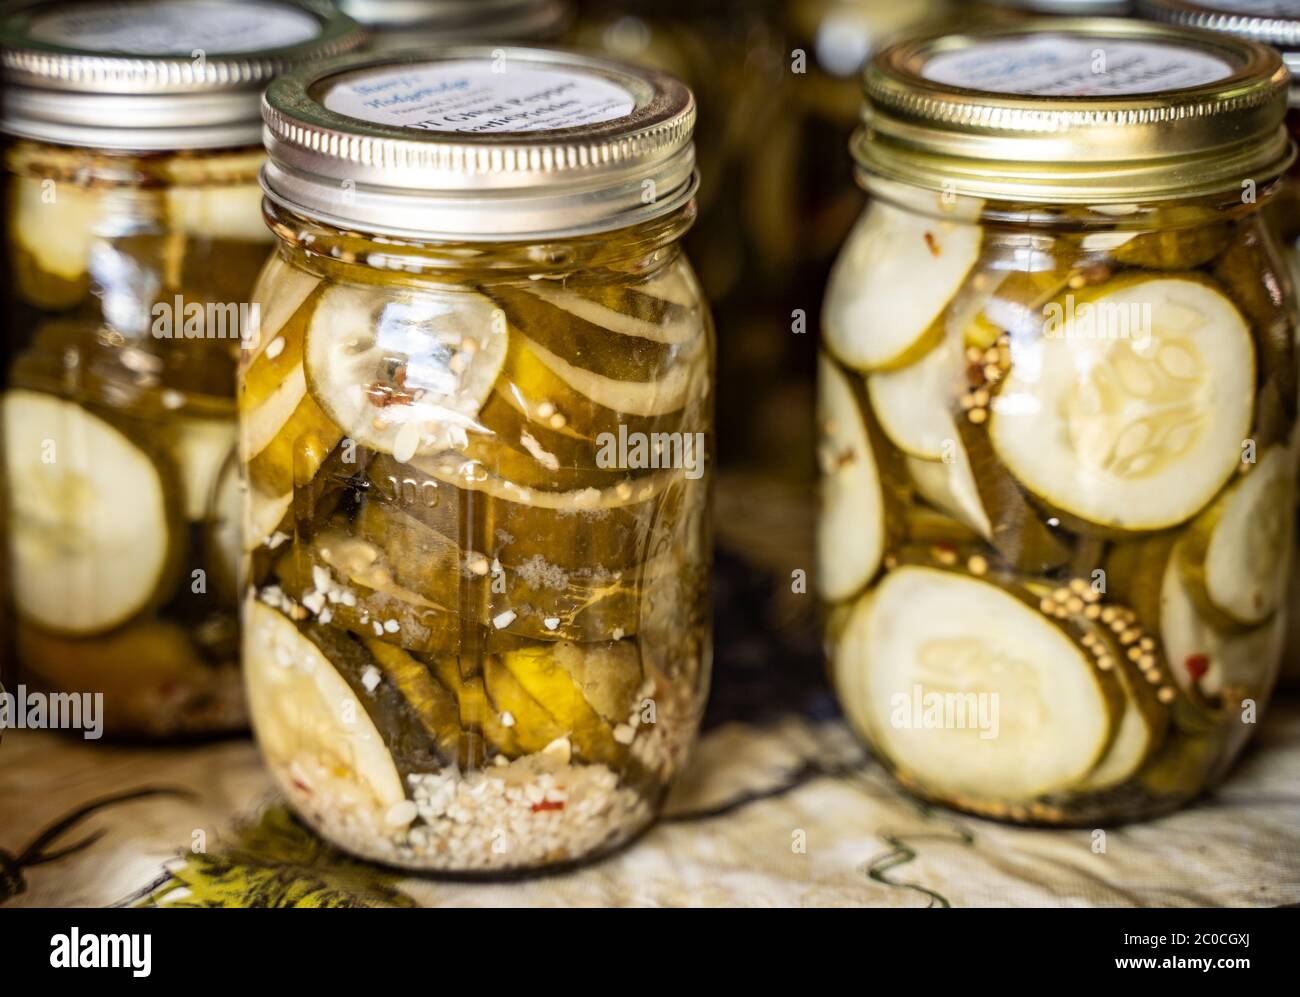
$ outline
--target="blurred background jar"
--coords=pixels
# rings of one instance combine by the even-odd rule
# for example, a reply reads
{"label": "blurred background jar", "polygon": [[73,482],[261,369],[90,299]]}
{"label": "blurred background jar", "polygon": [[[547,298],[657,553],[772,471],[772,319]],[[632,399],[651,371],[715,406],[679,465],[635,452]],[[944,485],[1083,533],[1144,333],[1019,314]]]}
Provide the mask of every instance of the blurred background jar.
{"label": "blurred background jar", "polygon": [[217,733],[245,726],[238,666],[236,574],[240,496],[234,447],[234,370],[243,337],[255,333],[260,310],[250,292],[272,243],[261,210],[259,90],[280,67],[355,48],[365,37],[353,23],[323,1],[139,0],[110,4],[31,1],[6,4],[0,17],[5,100],[7,230],[4,247],[9,303],[2,409],[10,608],[20,676],[29,689],[102,695],[105,730],[115,736],[157,738]]}
{"label": "blurred background jar", "polygon": [[350,852],[401,866],[472,874],[555,867],[605,854],[648,826],[685,759],[703,712],[711,663],[708,497],[712,462],[713,331],[706,302],[679,242],[694,218],[693,96],[669,75],[551,50],[484,47],[350,58],[282,75],[266,92],[268,213],[280,244],[257,289],[273,314],[240,365],[240,455],[248,483],[244,662],[254,731],[275,781],[309,825]]}
{"label": "blurred background jar", "polygon": [[847,241],[826,290],[818,406],[822,483],[818,583],[829,610],[828,646],[836,688],[848,719],[907,788],[925,797],[990,817],[1051,824],[1135,819],[1176,808],[1219,780],[1254,730],[1275,682],[1285,634],[1295,495],[1297,381],[1294,304],[1282,257],[1262,213],[1296,154],[1283,125],[1288,79],[1277,52],[1243,40],[1132,20],[1018,22],[906,40],[875,55],[865,76],[866,104],[853,152],[873,200]]}
{"label": "blurred background jar", "polygon": [[[1253,39],[1277,47],[1293,76],[1300,72],[1300,5],[1275,3],[1264,0],[1221,0],[1217,2],[1193,3],[1176,0],[1144,0],[1139,5],[1139,14],[1150,19],[1178,23]],[[1266,215],[1278,236],[1293,287],[1300,274],[1300,167],[1293,165],[1279,194],[1266,209]],[[1300,558],[1296,559],[1297,570],[1291,581],[1291,607],[1289,633],[1282,666],[1282,681],[1291,686],[1300,685]],[[1300,91],[1293,82],[1290,95],[1287,125],[1294,140],[1300,140]],[[1277,293],[1281,296],[1285,291],[1279,287]]]}
{"label": "blurred background jar", "polygon": [[432,45],[451,45],[483,42],[551,41],[557,39],[571,20],[572,12],[568,0],[338,0],[338,6],[367,30],[370,49],[382,51]]}

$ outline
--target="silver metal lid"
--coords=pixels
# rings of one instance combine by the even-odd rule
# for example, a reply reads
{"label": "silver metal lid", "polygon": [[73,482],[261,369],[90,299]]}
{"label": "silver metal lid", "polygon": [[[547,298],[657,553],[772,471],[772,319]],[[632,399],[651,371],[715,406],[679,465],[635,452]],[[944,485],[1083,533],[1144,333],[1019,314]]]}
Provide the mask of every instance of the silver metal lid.
{"label": "silver metal lid", "polygon": [[684,84],[665,74],[584,55],[547,49],[471,46],[383,55],[353,56],[294,70],[274,80],[264,96],[265,142],[269,154],[262,181],[269,198],[291,210],[341,228],[430,240],[510,240],[609,231],[668,214],[689,201],[697,186],[691,137],[695,118],[694,96]]}
{"label": "silver metal lid", "polygon": [[341,9],[376,34],[400,33],[408,44],[421,35],[436,33],[443,43],[462,44],[478,42],[554,38],[569,19],[568,5],[562,0],[337,0]]}
{"label": "silver metal lid", "polygon": [[364,43],[365,31],[325,0],[15,0],[0,6],[0,71],[4,85],[0,106],[0,130],[12,135],[55,143],[119,150],[156,151],[256,145],[260,137],[259,94],[269,80],[285,67],[350,51]]}
{"label": "silver metal lid", "polygon": [[[1150,19],[1165,21],[1243,37],[1275,47],[1282,52],[1284,62],[1294,77],[1300,77],[1300,0],[1208,0],[1202,3],[1187,2],[1183,0],[1139,0],[1139,14]],[[1290,107],[1300,107],[1300,81],[1293,81],[1290,96]]]}

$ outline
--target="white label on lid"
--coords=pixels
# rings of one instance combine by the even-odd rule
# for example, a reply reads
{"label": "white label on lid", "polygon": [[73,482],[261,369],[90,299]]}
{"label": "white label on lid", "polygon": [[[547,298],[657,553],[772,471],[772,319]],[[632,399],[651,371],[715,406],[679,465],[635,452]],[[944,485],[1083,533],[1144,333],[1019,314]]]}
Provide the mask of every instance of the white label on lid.
{"label": "white label on lid", "polygon": [[126,2],[92,2],[62,7],[33,17],[28,35],[31,39],[89,51],[146,55],[191,55],[197,51],[215,55],[267,51],[297,44],[320,35],[321,23],[307,11],[283,4],[258,0],[236,4],[219,0],[130,0]]}
{"label": "white label on lid", "polygon": [[397,68],[353,77],[332,87],[322,102],[327,109],[368,122],[428,131],[471,133],[496,133],[548,131],[604,122],[631,114],[636,98],[623,87],[605,78],[567,68],[543,68],[503,63],[498,73],[492,63],[476,60],[459,60]]}
{"label": "white label on lid", "polygon": [[1060,35],[1037,35],[1026,38],[998,40],[932,56],[922,71],[924,77],[938,83],[989,92],[1035,96],[1086,96],[1115,97],[1187,88],[1231,77],[1235,69],[1222,58],[1193,48],[1134,40],[1106,38],[1091,39]]}

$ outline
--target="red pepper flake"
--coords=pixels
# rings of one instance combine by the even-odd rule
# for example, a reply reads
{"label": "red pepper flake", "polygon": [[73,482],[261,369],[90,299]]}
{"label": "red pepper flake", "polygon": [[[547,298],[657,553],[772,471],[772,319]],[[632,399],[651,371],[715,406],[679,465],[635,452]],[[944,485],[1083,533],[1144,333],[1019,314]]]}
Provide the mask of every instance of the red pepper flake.
{"label": "red pepper flake", "polygon": [[536,813],[541,811],[564,810],[564,802],[556,801],[544,800],[531,806],[531,810]]}
{"label": "red pepper flake", "polygon": [[1194,654],[1189,656],[1185,659],[1184,666],[1185,670],[1194,682],[1197,682],[1207,673],[1210,663],[1209,657],[1204,654]]}
{"label": "red pepper flake", "polygon": [[303,792],[309,795],[313,795],[310,787],[296,778],[292,778],[292,782],[294,786]]}
{"label": "red pepper flake", "polygon": [[929,250],[932,255],[937,258],[941,253],[941,249],[937,241],[931,232],[927,231],[924,234],[924,239]]}

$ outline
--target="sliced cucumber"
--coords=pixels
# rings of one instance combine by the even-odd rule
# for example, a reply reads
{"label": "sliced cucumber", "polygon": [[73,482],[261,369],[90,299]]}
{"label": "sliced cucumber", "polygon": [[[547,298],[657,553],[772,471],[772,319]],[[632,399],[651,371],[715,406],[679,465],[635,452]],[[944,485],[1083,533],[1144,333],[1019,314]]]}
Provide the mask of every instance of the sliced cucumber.
{"label": "sliced cucumber", "polygon": [[821,356],[818,369],[818,409],[821,511],[817,526],[818,586],[823,597],[834,602],[848,597],[865,585],[878,570],[885,550],[886,529],[884,493],[859,397],[850,380],[828,357]]}
{"label": "sliced cucumber", "polygon": [[830,278],[823,310],[823,326],[829,350],[844,363],[868,372],[907,365],[930,348],[943,334],[941,314],[960,289],[979,256],[982,234],[978,225],[934,218],[896,208],[885,201],[874,200],[848,239]]}
{"label": "sliced cucumber", "polygon": [[206,523],[205,555],[216,577],[217,589],[234,605],[238,605],[239,569],[241,550],[241,526],[243,511],[243,492],[237,455],[232,448],[217,476],[212,502],[211,516]]}
{"label": "sliced cucumber", "polygon": [[97,238],[95,229],[105,212],[100,195],[66,182],[57,182],[35,177],[12,177],[11,224],[16,248],[30,255],[35,266],[41,273],[71,284],[81,283],[87,276],[91,250]]}
{"label": "sliced cucumber", "polygon": [[[1206,506],[1235,470],[1252,421],[1255,363],[1251,332],[1234,304],[1208,281],[1191,275],[1113,281],[1086,302],[1067,303],[1058,334],[1013,337],[1011,370],[993,403],[988,432],[997,456],[1022,485],[1054,509],[1107,530],[1138,531],[1170,527],[1186,521]],[[1140,329],[1129,337],[1097,335],[1094,327],[1100,315],[1120,316]]]}
{"label": "sliced cucumber", "polygon": [[1275,613],[1269,622],[1243,633],[1223,634],[1201,613],[1184,580],[1181,550],[1176,549],[1166,566],[1160,589],[1160,631],[1169,668],[1181,688],[1196,702],[1212,701],[1225,694],[1233,694],[1246,698],[1264,696],[1275,680],[1285,636],[1285,613]]}
{"label": "sliced cucumber", "polygon": [[963,352],[961,338],[946,335],[939,344],[914,363],[900,369],[870,374],[867,379],[868,392],[876,415],[884,432],[897,447],[909,456],[929,460],[940,460],[958,438],[951,410],[962,386]]}
{"label": "sliced cucumber", "polygon": [[906,463],[909,475],[919,494],[927,501],[986,539],[992,539],[992,526],[980,498],[965,449],[957,440],[952,462],[923,460],[908,456]]}
{"label": "sliced cucumber", "polygon": [[1208,618],[1221,613],[1230,625],[1252,626],[1265,622],[1285,600],[1290,555],[1293,542],[1295,502],[1295,472],[1290,451],[1281,445],[1270,448],[1246,474],[1234,483],[1193,523],[1180,547],[1181,565],[1189,592]]}
{"label": "sliced cucumber", "polygon": [[400,461],[453,448],[473,425],[503,366],[509,335],[495,305],[480,294],[465,292],[409,294],[396,298],[361,288],[335,286],[325,290],[314,313],[305,344],[306,380],[313,397],[345,434],[372,449],[396,455]]}
{"label": "sliced cucumber", "polygon": [[[250,713],[262,752],[281,780],[293,779],[307,793],[321,796],[333,805],[342,805],[341,786],[355,790],[360,799],[383,812],[406,798],[400,773],[380,733],[351,687],[321,650],[281,613],[250,598],[244,617],[244,670]],[[309,780],[325,772],[331,778],[328,785],[312,785]]]}
{"label": "sliced cucumber", "polygon": [[258,356],[274,341],[291,318],[297,314],[309,297],[321,284],[321,278],[289,262],[280,252],[271,253],[264,265],[253,290],[252,301],[258,308],[259,334],[253,355]]}
{"label": "sliced cucumber", "polygon": [[158,463],[114,426],[74,403],[42,393],[14,389],[4,396],[3,418],[9,501],[10,543],[15,599],[20,612],[47,630],[71,634],[99,633],[120,625],[150,605],[165,586],[176,555],[172,504]]}
{"label": "sliced cucumber", "polygon": [[231,418],[182,418],[176,423],[174,449],[185,514],[191,522],[201,522],[208,518],[218,477],[235,446],[237,426]]}
{"label": "sliced cucumber", "polygon": [[[906,565],[888,573],[873,593],[858,603],[836,649],[836,671],[848,692],[862,697],[856,707],[867,733],[903,773],[935,795],[984,801],[1020,801],[1067,789],[1083,780],[1104,756],[1114,736],[1118,710],[1117,694],[1091,656],[1063,629],[1037,611],[1027,594],[959,573]],[[914,721],[919,709],[950,702],[966,707],[965,721],[936,726]],[[982,730],[970,708],[984,704],[987,722],[996,703],[997,730],[985,721]]]}
{"label": "sliced cucumber", "polygon": [[168,226],[171,231],[178,231],[198,239],[224,239],[260,243],[272,243],[274,237],[263,218],[261,187],[251,184],[216,187],[171,186],[164,191]]}
{"label": "sliced cucumber", "polygon": [[1168,710],[1157,699],[1150,683],[1124,658],[1120,648],[1112,646],[1111,651],[1116,664],[1114,671],[1124,695],[1124,705],[1114,739],[1101,761],[1076,788],[1080,792],[1099,791],[1120,785],[1136,774],[1159,746],[1168,722]]}

